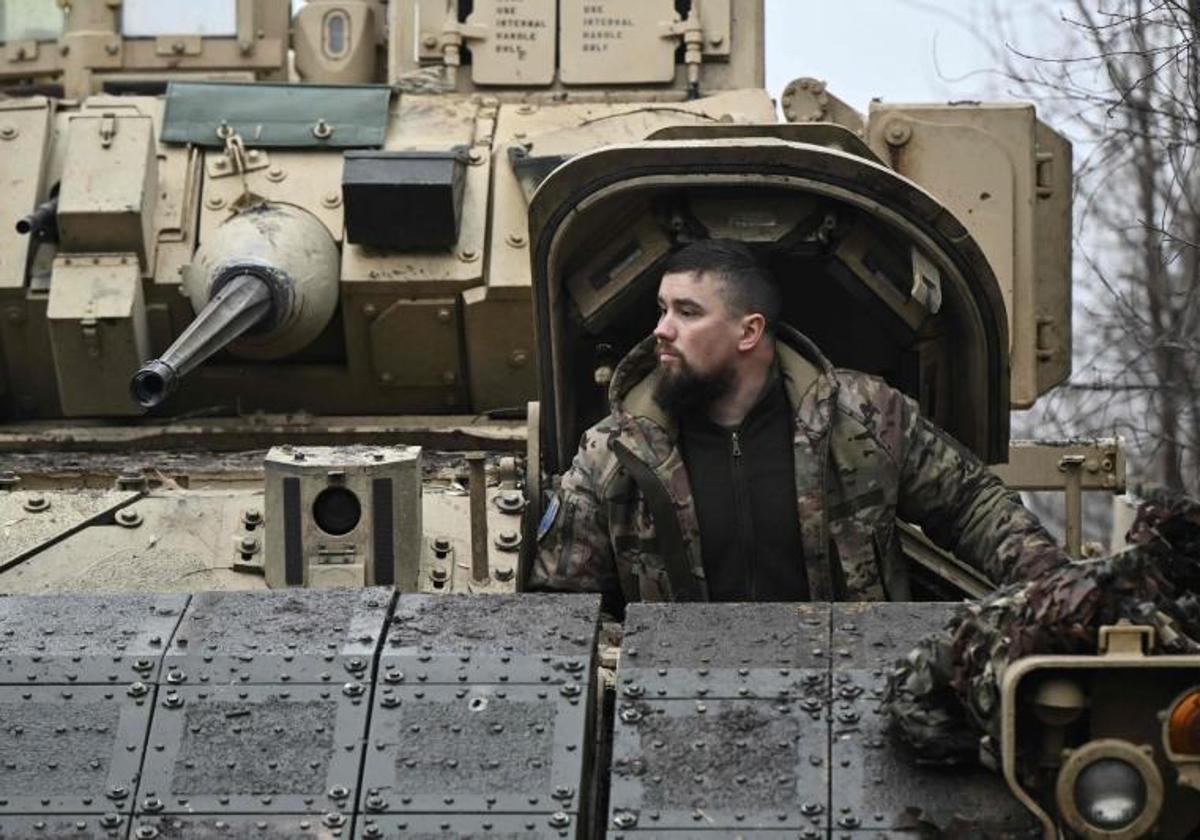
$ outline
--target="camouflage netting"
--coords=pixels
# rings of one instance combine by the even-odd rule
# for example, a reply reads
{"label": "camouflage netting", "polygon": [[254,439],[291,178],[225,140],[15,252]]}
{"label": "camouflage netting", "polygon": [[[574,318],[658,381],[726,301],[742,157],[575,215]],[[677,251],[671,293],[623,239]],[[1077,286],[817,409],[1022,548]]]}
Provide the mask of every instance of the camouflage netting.
{"label": "camouflage netting", "polygon": [[979,758],[991,767],[999,766],[995,751],[1000,735],[1000,685],[1009,662],[1031,654],[1095,654],[1099,627],[1124,619],[1156,629],[1154,654],[1200,653],[1200,501],[1164,496],[1142,503],[1127,538],[1131,546],[1109,557],[1072,563],[1022,584],[1001,588],[977,602],[964,604],[942,633],[927,637],[891,672],[885,706],[895,736],[912,747],[921,760],[959,764]]}

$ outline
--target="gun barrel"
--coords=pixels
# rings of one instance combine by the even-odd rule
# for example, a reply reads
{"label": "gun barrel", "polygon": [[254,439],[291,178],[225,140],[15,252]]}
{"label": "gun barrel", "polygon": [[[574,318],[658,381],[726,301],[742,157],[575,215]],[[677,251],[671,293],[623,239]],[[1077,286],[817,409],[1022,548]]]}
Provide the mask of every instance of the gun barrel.
{"label": "gun barrel", "polygon": [[31,235],[40,240],[56,242],[58,237],[57,224],[57,207],[58,201],[57,196],[42,203],[31,213],[19,219],[16,224],[16,231],[22,235]]}
{"label": "gun barrel", "polygon": [[272,301],[271,292],[266,282],[251,273],[236,274],[222,286],[188,327],[162,356],[143,365],[132,378],[130,386],[133,399],[145,408],[152,408],[162,403],[177,386],[180,379],[205,360],[262,322],[271,313]]}

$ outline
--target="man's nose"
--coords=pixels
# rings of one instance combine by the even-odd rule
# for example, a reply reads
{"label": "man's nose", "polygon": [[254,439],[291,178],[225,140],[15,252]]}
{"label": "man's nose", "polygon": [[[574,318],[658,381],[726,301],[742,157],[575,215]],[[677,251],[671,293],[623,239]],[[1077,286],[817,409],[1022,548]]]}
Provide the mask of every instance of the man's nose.
{"label": "man's nose", "polygon": [[675,331],[671,321],[670,314],[665,312],[660,315],[653,334],[659,341],[673,341],[675,337]]}

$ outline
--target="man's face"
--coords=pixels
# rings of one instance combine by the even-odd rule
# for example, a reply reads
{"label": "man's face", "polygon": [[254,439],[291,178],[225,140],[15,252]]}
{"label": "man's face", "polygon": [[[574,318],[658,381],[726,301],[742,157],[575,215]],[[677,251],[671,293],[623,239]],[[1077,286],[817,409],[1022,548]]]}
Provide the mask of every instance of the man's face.
{"label": "man's face", "polygon": [[738,343],[743,337],[742,319],[731,315],[722,296],[721,281],[709,273],[673,273],[664,275],[660,283],[658,298],[660,314],[654,334],[657,340],[658,365],[662,375],[658,395],[666,408],[678,410],[711,401],[724,395],[732,385],[736,375],[735,362],[738,356]]}

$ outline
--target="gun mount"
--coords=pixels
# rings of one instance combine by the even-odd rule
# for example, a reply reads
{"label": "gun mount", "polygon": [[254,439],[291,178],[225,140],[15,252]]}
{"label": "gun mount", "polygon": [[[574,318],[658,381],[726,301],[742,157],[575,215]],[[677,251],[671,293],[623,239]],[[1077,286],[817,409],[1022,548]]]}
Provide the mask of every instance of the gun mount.
{"label": "gun mount", "polygon": [[180,379],[212,355],[228,347],[232,354],[251,359],[277,359],[304,348],[327,326],[337,305],[338,255],[336,244],[322,223],[304,210],[284,205],[261,205],[229,218],[198,251],[185,280],[196,318],[163,355],[144,364],[133,377],[129,388],[135,401],[148,409],[160,405],[177,386]]}
{"label": "gun mount", "polygon": [[57,216],[58,200],[57,195],[38,205],[34,211],[18,220],[15,227],[18,234],[31,236],[36,240],[51,243],[58,243],[58,233]]}

